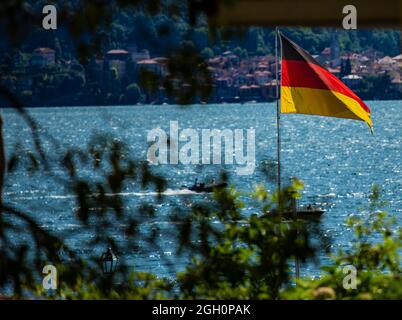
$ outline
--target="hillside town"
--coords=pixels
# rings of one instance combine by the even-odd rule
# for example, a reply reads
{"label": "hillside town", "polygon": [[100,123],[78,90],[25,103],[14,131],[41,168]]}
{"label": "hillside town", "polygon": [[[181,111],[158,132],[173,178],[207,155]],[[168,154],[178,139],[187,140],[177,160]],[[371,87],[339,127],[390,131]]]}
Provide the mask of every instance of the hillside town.
{"label": "hillside town", "polygon": [[[138,50],[135,45],[125,48],[110,49],[102,56],[94,57],[84,66],[75,59],[60,59],[55,48],[42,47],[34,49],[32,53],[21,53],[13,58],[13,67],[11,73],[2,73],[0,81],[16,92],[25,104],[34,106],[47,105],[89,105],[146,103],[150,104],[175,103],[167,95],[162,81],[158,81],[153,91],[141,87],[140,74],[145,71],[154,74],[159,80],[164,78],[169,74],[168,57],[152,56],[148,50]],[[402,54],[393,57],[374,50],[367,50],[363,52],[341,52],[336,35],[333,35],[331,46],[312,56],[364,99],[402,99]],[[207,58],[208,69],[212,78],[212,94],[207,103],[236,102],[258,102],[273,101],[275,97],[276,82],[275,78],[276,60],[273,54],[258,56],[241,57],[233,51],[227,50],[219,55]]]}

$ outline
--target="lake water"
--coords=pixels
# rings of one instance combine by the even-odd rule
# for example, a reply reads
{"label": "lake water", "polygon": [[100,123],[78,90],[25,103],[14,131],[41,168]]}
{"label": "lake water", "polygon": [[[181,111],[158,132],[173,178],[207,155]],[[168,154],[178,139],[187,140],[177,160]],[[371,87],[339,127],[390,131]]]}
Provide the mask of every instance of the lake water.
{"label": "lake water", "polygon": [[[348,247],[351,243],[352,233],[344,224],[345,219],[352,214],[365,215],[364,209],[373,183],[379,184],[383,190],[383,199],[388,201],[387,209],[401,221],[402,199],[402,101],[367,101],[371,108],[375,134],[371,134],[367,125],[359,121],[299,115],[282,115],[282,160],[284,177],[296,176],[304,181],[303,202],[308,203],[319,203],[327,209],[322,219],[324,232],[331,237],[333,246]],[[146,138],[149,130],[159,127],[169,133],[169,121],[178,121],[180,128],[209,129],[255,129],[257,167],[254,174],[241,176],[235,173],[236,166],[226,165],[225,169],[230,173],[231,181],[240,191],[248,192],[257,183],[267,183],[261,168],[261,161],[276,158],[276,127],[275,104],[240,104],[198,105],[182,107],[168,105],[154,106],[74,107],[43,108],[27,109],[41,126],[40,131],[44,138],[44,148],[50,154],[54,153],[48,135],[58,139],[63,150],[72,146],[84,147],[94,133],[105,132],[111,133],[129,145],[136,158],[145,159],[148,146]],[[5,201],[30,212],[37,217],[46,228],[59,232],[79,228],[71,215],[76,206],[74,197],[65,188],[46,176],[18,171],[6,176]],[[213,177],[223,168],[219,165],[200,166],[192,165],[165,165],[156,167],[156,171],[164,175],[169,183],[164,203],[158,205],[158,213],[153,222],[161,228],[162,250],[152,251],[142,248],[124,253],[127,262],[138,269],[151,271],[161,275],[170,275],[161,258],[165,256],[173,257],[178,271],[185,265],[186,258],[175,258],[175,240],[163,234],[173,228],[168,219],[171,207],[180,203],[183,196],[180,185],[192,183],[197,176],[201,180]],[[24,149],[33,149],[30,132],[23,120],[13,110],[4,110],[4,129],[7,153],[11,154],[15,143],[21,143]],[[153,202],[154,193],[141,192],[128,185],[123,195],[126,208],[133,209],[141,202]],[[73,248],[85,255],[85,243],[92,235],[80,233],[66,240]],[[317,275],[318,271],[316,266],[309,264],[303,267],[303,275]],[[208,200],[209,195],[193,195],[196,200]],[[52,164],[52,170],[61,173],[56,164]],[[329,260],[322,254],[320,263],[325,263]],[[252,211],[252,207],[246,207],[246,211]]]}

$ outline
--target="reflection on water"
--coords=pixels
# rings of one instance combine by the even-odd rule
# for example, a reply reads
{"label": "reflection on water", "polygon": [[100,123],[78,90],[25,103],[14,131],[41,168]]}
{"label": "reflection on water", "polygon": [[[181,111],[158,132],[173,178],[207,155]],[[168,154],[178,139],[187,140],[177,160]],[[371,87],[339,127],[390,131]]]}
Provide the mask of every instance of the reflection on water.
{"label": "reflection on water", "polygon": [[[169,184],[161,204],[155,200],[156,193],[138,190],[133,186],[129,186],[121,193],[127,211],[134,210],[143,202],[153,202],[158,207],[158,215],[150,223],[157,224],[160,229],[159,237],[163,239],[161,252],[150,251],[141,245],[131,252],[125,252],[127,262],[142,270],[151,270],[160,275],[166,275],[167,271],[160,256],[175,256],[175,239],[165,236],[164,231],[174,228],[167,217],[175,205],[187,205],[188,199],[207,201],[210,196],[180,189],[182,185],[191,185],[196,177],[202,180],[215,178],[222,168],[228,171],[232,182],[239,190],[247,192],[258,183],[266,183],[271,190],[275,187],[268,183],[262,169],[262,161],[276,158],[276,121],[274,104],[226,105],[200,105],[188,107],[165,106],[43,108],[30,109],[31,114],[40,123],[42,133],[55,137],[64,149],[70,146],[84,147],[94,132],[109,132],[129,145],[132,153],[138,159],[145,159],[148,145],[146,139],[148,130],[160,127],[168,131],[170,121],[178,121],[181,128],[208,129],[255,129],[257,167],[253,175],[239,176],[235,174],[236,166],[207,165],[203,166],[179,165],[166,165],[155,167],[155,171],[166,177]],[[327,211],[322,218],[324,233],[332,238],[334,247],[338,246],[347,247],[350,243],[352,234],[344,224],[345,218],[353,214],[365,215],[364,209],[373,183],[382,185],[384,200],[388,201],[388,210],[397,216],[399,223],[402,205],[402,105],[400,101],[368,102],[372,110],[375,134],[371,135],[370,130],[363,122],[301,115],[282,115],[282,163],[285,177],[297,176],[305,182],[302,202],[321,204]],[[61,232],[79,227],[70,215],[76,206],[73,195],[51,179],[39,174],[29,175],[25,172],[15,172],[6,177],[5,200],[34,213],[45,227]],[[7,152],[11,153],[14,143],[20,143],[27,149],[32,148],[30,132],[22,120],[11,110],[5,110],[5,140],[7,144]],[[82,232],[67,240],[76,250],[86,254],[82,244],[91,236]],[[310,264],[303,267],[304,275],[317,275],[317,268]],[[175,257],[176,268],[182,268],[187,259]],[[45,138],[44,146],[51,155],[56,152]],[[252,213],[254,209],[251,204],[246,203],[246,211]],[[54,172],[61,173],[56,163],[52,163]],[[329,262],[322,254],[321,263]],[[86,176],[91,176],[92,172],[83,172]],[[115,237],[120,238],[118,229]]]}

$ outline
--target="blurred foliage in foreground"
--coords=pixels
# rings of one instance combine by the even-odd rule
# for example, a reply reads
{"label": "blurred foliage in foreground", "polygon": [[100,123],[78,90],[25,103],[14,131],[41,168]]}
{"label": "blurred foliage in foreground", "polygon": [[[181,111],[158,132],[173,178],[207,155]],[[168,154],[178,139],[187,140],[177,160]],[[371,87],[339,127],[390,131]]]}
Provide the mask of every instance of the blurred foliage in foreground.
{"label": "blurred foliage in foreground", "polygon": [[[395,228],[397,223],[395,218],[389,216],[386,212],[377,209],[381,208],[380,197],[379,186],[374,186],[370,199],[370,212],[364,219],[357,217],[349,218],[347,224],[355,229],[355,237],[351,250],[347,252],[341,250],[332,257],[333,264],[322,268],[325,273],[319,280],[311,280],[303,279],[297,282],[297,286],[286,290],[282,293],[282,297],[286,299],[389,299],[402,299],[401,259],[399,254],[402,243],[402,228]],[[342,266],[353,265],[357,270],[357,289],[344,290],[343,285],[345,275],[342,271]]]}
{"label": "blurred foliage in foreground", "polygon": [[[239,194],[233,187],[215,192],[210,200],[199,203],[189,199],[187,205],[174,208],[171,213],[172,230],[170,235],[178,243],[176,255],[190,257],[186,267],[173,279],[159,278],[151,272],[137,272],[122,262],[116,272],[110,276],[102,275],[99,256],[90,254],[83,259],[67,245],[68,235],[60,236],[34,222],[30,214],[18,212],[9,205],[4,205],[4,214],[0,216],[0,239],[4,244],[12,241],[5,236],[10,232],[10,221],[7,217],[15,215],[33,228],[19,228],[21,238],[37,237],[35,255],[30,261],[29,242],[9,247],[1,246],[2,250],[0,289],[11,284],[14,289],[14,298],[30,296],[57,299],[336,299],[394,299],[402,297],[399,254],[402,237],[401,229],[396,229],[395,220],[380,210],[381,206],[379,189],[375,186],[370,197],[369,212],[364,220],[353,216],[347,223],[356,230],[353,245],[348,251],[332,253],[333,264],[323,267],[323,274],[318,280],[299,279],[296,286],[291,272],[296,258],[303,262],[315,260],[318,251],[329,247],[321,236],[318,224],[296,220],[284,220],[282,213],[289,212],[293,197],[299,197],[303,185],[301,181],[294,179],[292,183],[278,193],[270,193],[261,185],[250,195]],[[140,238],[144,240],[138,231],[141,224],[158,215],[158,210],[149,203],[145,203],[131,210],[126,207],[120,193],[128,182],[142,189],[152,188],[157,191],[157,200],[162,201],[166,182],[153,174],[146,164],[131,160],[128,148],[119,141],[107,136],[100,136],[90,141],[88,149],[68,150],[59,161],[65,171],[60,181],[76,195],[77,209],[71,212],[79,225],[71,234],[88,230],[94,236],[83,244],[91,252],[100,247],[110,246],[117,252],[134,254]],[[50,262],[58,266],[59,274],[59,289],[51,292],[44,291],[41,281],[41,266]],[[353,265],[357,270],[357,289],[343,289],[344,274],[341,269],[346,265]],[[155,235],[160,231],[150,228],[146,242],[153,251],[160,252],[159,241]],[[245,215],[243,199],[248,196],[254,202],[256,215]],[[117,229],[125,234],[125,241],[114,241],[112,231]],[[89,179],[82,174],[89,171],[97,172],[96,178]],[[163,261],[168,266],[172,266],[175,261]],[[264,214],[274,211],[278,214]],[[61,248],[65,255],[59,255]],[[20,166],[14,162],[14,168]],[[278,198],[282,205],[278,207]]]}
{"label": "blurred foliage in foreground", "polygon": [[[46,154],[35,122],[24,109],[24,105],[9,86],[4,85],[0,87],[0,96],[19,112],[30,128],[35,151],[20,150],[9,158],[7,179],[13,179],[13,170],[24,170],[23,165],[30,171],[49,176],[75,194],[76,210],[66,210],[66,215],[71,214],[79,226],[66,234],[57,234],[55,230],[45,228],[38,220],[38,212],[26,212],[7,199],[0,202],[0,292],[11,290],[14,298],[37,296],[59,299],[102,299],[106,298],[137,299],[183,298],[294,299],[353,298],[364,299],[401,298],[400,262],[401,232],[392,227],[393,221],[383,212],[377,212],[378,190],[374,190],[371,199],[371,212],[367,222],[354,218],[349,222],[356,230],[356,239],[351,251],[334,253],[332,266],[324,266],[324,275],[318,280],[301,279],[294,288],[291,270],[294,259],[304,261],[315,258],[318,249],[311,239],[320,235],[301,221],[283,221],[281,215],[260,217],[273,208],[280,213],[286,211],[292,197],[298,196],[302,185],[297,181],[277,194],[270,194],[261,186],[252,195],[256,205],[255,212],[261,215],[244,216],[240,194],[233,189],[217,192],[210,203],[190,203],[173,211],[171,218],[178,230],[171,231],[179,245],[177,254],[192,257],[187,266],[174,280],[162,279],[151,273],[132,271],[122,260],[117,271],[110,278],[102,275],[98,252],[100,248],[112,247],[114,251],[135,254],[139,247],[139,241],[156,252],[160,249],[157,237],[158,227],[150,227],[145,238],[139,232],[139,226],[145,225],[159,213],[151,203],[143,203],[135,208],[127,208],[120,193],[129,184],[141,190],[153,190],[157,192],[157,201],[162,201],[167,181],[151,172],[146,163],[134,160],[127,147],[122,142],[109,137],[94,138],[86,149],[70,149],[60,154],[57,146],[52,146],[52,155]],[[176,40],[178,32],[169,32],[174,43],[169,69],[171,77],[164,87],[181,103],[190,103],[194,95],[207,96],[211,90],[208,70],[198,53],[200,47],[213,46],[206,51],[215,54],[228,49],[222,32],[221,47],[215,47],[205,24],[197,25],[194,20],[213,9],[210,1],[188,1],[189,6],[179,7],[168,18],[180,17],[184,11],[189,19],[181,24],[196,26],[196,30],[187,27],[181,34],[193,41],[197,50]],[[104,36],[126,34],[118,25],[112,25],[112,32],[106,32],[114,11],[108,1],[81,1],[81,6],[89,10],[72,10],[68,4],[61,12],[61,21],[68,21],[63,31],[71,36],[72,51],[57,45],[67,60],[70,52],[76,52],[81,61],[105,45],[97,31],[102,31]],[[1,39],[21,40],[40,21],[22,1],[6,0],[0,9],[5,36]],[[271,29],[264,33],[256,27],[249,30],[250,48],[241,54],[266,54],[272,47]],[[360,46],[357,38],[366,39],[382,48],[396,48],[398,33],[383,34],[369,33],[363,38],[352,33],[354,39],[344,42],[345,49],[352,50],[352,46]],[[59,289],[54,292],[44,292],[41,283],[43,266],[50,263],[56,265],[59,271]],[[329,41],[329,32],[316,36],[313,30],[295,30],[292,38],[312,42],[302,45],[319,50]],[[356,290],[345,290],[342,286],[344,276],[341,267],[349,263],[358,269],[358,284]],[[92,234],[91,239],[84,243],[86,253],[85,258],[68,246],[68,240],[78,233]],[[115,2],[121,6],[139,5],[151,13],[157,14],[160,1],[121,1]],[[3,141],[0,135],[0,190],[5,172]],[[127,85],[128,100],[138,100],[139,88],[131,83]],[[149,73],[144,80],[144,87],[152,91],[155,81]],[[8,74],[12,56],[6,54],[2,72]],[[126,241],[116,242],[112,235],[115,230],[121,231]],[[83,83],[78,79],[67,79],[64,88],[76,89],[71,84]],[[110,48],[121,44],[118,40],[106,39]],[[84,176],[83,172],[96,173],[96,178]],[[167,260],[162,262],[172,269],[173,261]],[[51,171],[55,162],[62,170]],[[148,40],[147,33],[141,33],[141,38]],[[20,48],[18,43],[9,43],[16,49]],[[231,45],[235,49],[239,46],[235,40]],[[144,22],[145,26],[152,28],[152,23]],[[43,42],[56,41],[56,36]],[[16,62],[27,60],[23,55]],[[144,19],[142,15],[138,17],[138,24]],[[158,48],[167,48],[156,42]],[[278,206],[279,197],[282,205]]]}

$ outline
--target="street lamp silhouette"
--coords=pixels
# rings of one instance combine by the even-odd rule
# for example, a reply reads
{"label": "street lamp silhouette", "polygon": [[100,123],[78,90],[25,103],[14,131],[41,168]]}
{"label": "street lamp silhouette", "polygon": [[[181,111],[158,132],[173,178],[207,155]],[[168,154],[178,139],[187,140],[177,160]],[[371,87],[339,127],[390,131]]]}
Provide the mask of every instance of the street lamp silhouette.
{"label": "street lamp silhouette", "polygon": [[102,254],[102,265],[103,273],[107,275],[113,274],[116,269],[117,265],[118,259],[110,247],[107,250],[107,251]]}

